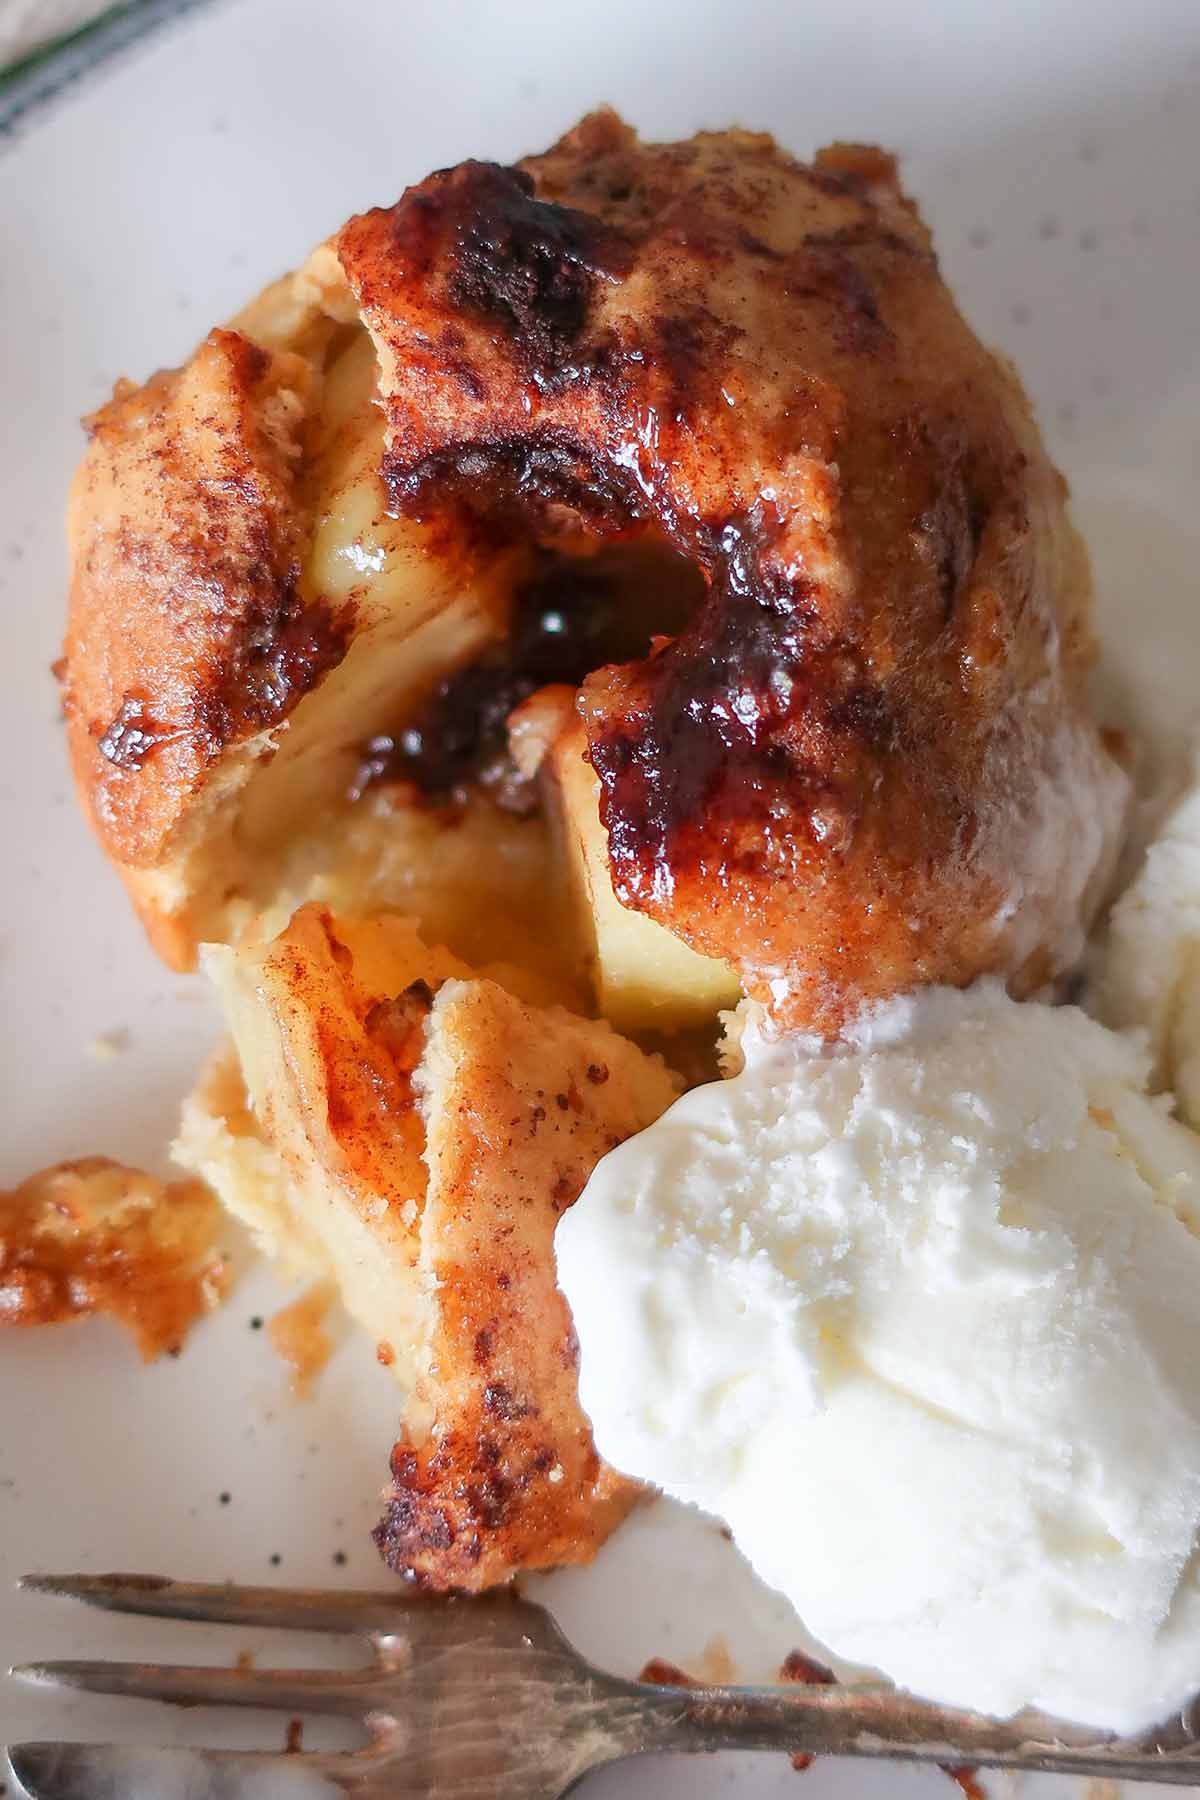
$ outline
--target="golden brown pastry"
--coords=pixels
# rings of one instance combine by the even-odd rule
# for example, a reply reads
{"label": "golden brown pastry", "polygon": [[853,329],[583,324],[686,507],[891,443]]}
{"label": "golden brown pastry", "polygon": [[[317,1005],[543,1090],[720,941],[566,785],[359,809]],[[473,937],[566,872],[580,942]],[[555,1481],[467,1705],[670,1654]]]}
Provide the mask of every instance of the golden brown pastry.
{"label": "golden brown pastry", "polygon": [[556,1284],[553,1227],[605,1152],[658,1117],[680,1090],[667,1068],[601,1023],[531,1004],[424,944],[400,918],[340,919],[309,905],[270,944],[209,951],[251,1100],[227,1062],[210,1072],[187,1108],[176,1157],[204,1176],[273,1254],[283,1254],[295,1274],[333,1275],[351,1312],[367,1327],[402,1390],[404,1424],[392,1458],[393,1493],[376,1538],[389,1565],[429,1586],[476,1589],[503,1581],[519,1569],[586,1561],[629,1508],[637,1490],[600,1464],[578,1399],[571,1319]]}
{"label": "golden brown pastry", "polygon": [[[494,745],[485,722],[547,680],[577,686],[615,899],[721,966],[786,1021],[831,1033],[858,1004],[913,985],[1003,970],[1022,992],[1071,966],[1104,883],[1124,811],[1125,779],[1100,742],[1080,687],[1089,654],[1087,565],[1018,381],[968,330],[941,279],[925,228],[883,153],[842,145],[800,164],[765,137],[738,131],[649,146],[606,111],[516,169],[466,162],[351,223],[180,370],[118,395],[98,416],[71,503],[72,591],[63,685],[75,772],[98,829],[163,953],[186,963],[200,937],[234,938],[263,904],[312,892],[312,869],[339,866],[363,769],[426,794],[444,778],[473,806]],[[511,917],[487,885],[515,845],[553,862],[553,836],[489,801],[477,871],[483,917]],[[544,629],[527,679],[505,683],[528,617],[563,619],[574,658],[546,658]],[[618,631],[595,630],[594,568]],[[421,922],[438,932],[438,850]],[[416,814],[399,806],[379,827],[402,838]],[[536,599],[549,576],[563,603]],[[452,732],[472,716],[467,753]]]}
{"label": "golden brown pastry", "polygon": [[452,982],[442,987],[432,1005],[425,1056],[416,1074],[426,1121],[429,1180],[421,1226],[421,1272],[436,1289],[436,1314],[427,1342],[431,1427],[403,1435],[392,1456],[394,1492],[375,1538],[388,1564],[435,1586],[487,1588],[519,1570],[587,1561],[637,1498],[635,1486],[600,1463],[576,1393],[576,1344],[568,1308],[556,1285],[553,1234],[559,1215],[577,1199],[601,1155],[657,1118],[679,1091],[668,1070],[600,1023],[526,1006],[492,982]]}

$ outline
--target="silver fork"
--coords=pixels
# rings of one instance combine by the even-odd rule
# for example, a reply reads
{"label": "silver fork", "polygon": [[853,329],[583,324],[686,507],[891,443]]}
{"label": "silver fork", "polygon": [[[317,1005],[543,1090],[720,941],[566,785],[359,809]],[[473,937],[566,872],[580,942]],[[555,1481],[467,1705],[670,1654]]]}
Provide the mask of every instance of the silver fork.
{"label": "silver fork", "polygon": [[30,1682],[187,1705],[240,1706],[350,1716],[369,1731],[366,1748],[335,1754],[237,1752],[27,1742],[10,1748],[11,1769],[34,1800],[319,1800],[348,1793],[360,1800],[560,1800],[585,1773],[619,1759],[652,1752],[703,1753],[730,1750],[826,1754],[1003,1767],[1183,1784],[1200,1783],[1200,1742],[1193,1710],[1135,1741],[1101,1737],[1044,1720],[1007,1723],[933,1707],[881,1686],[665,1687],[621,1679],[594,1668],[573,1649],[544,1610],[508,1592],[446,1599],[392,1592],[331,1592],[186,1583],[144,1575],[39,1575],[25,1578],[22,1587],[121,1612],[254,1628],[315,1630],[364,1638],[370,1659],[351,1671],[192,1667],[69,1661],[25,1665],[11,1672]]}

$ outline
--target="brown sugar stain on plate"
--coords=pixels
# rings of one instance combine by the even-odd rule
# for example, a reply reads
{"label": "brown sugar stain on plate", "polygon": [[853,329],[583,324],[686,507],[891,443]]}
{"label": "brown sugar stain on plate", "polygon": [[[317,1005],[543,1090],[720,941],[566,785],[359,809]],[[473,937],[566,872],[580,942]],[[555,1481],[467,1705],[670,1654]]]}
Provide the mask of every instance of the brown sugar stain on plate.
{"label": "brown sugar stain on plate", "polygon": [[267,1333],[273,1348],[292,1369],[292,1390],[300,1397],[307,1396],[316,1377],[326,1365],[335,1347],[333,1338],[325,1326],[336,1297],[335,1285],[329,1281],[318,1281],[297,1299],[272,1317],[267,1326]]}

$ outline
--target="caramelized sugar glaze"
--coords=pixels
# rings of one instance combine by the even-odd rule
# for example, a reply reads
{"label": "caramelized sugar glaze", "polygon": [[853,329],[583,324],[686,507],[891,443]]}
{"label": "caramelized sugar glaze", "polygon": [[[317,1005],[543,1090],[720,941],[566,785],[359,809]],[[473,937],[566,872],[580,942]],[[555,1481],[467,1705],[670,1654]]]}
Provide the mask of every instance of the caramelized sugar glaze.
{"label": "caramelized sugar glaze", "polygon": [[696,566],[662,548],[617,546],[588,557],[541,549],[535,556],[533,569],[514,594],[508,635],[465,667],[444,679],[419,714],[395,731],[368,740],[350,795],[357,799],[377,782],[406,781],[435,801],[466,798],[466,790],[478,785],[506,810],[525,814],[539,805],[537,782],[517,769],[510,752],[508,722],[518,705],[552,685],[577,689],[594,669],[648,653],[654,636],[680,631],[704,592]]}
{"label": "caramelized sugar glaze", "polygon": [[805,167],[763,138],[738,132],[649,147],[607,112],[587,120],[549,153],[512,170],[474,161],[441,173],[344,227],[336,246],[379,350],[388,433],[383,472],[395,507],[421,513],[449,498],[502,534],[665,540],[702,570],[705,596],[684,629],[639,660],[589,671],[580,695],[618,896],[707,953],[737,962],[750,989],[794,1021],[835,1030],[851,1004],[925,980],[961,981],[996,966],[1028,988],[1070,963],[1119,823],[1125,786],[1085,714],[1078,679],[1087,658],[1086,568],[1064,513],[1065,488],[1046,458],[1016,380],[967,330],[940,278],[926,231],[881,152],[835,147]]}

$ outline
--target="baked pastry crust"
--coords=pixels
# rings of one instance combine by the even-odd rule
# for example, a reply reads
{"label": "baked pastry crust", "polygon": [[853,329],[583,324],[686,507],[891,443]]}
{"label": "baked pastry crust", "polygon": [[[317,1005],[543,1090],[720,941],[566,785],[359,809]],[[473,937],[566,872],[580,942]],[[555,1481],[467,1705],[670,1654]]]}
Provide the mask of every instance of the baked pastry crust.
{"label": "baked pastry crust", "polygon": [[[312,459],[331,359],[365,323],[376,346],[385,428],[375,464],[380,506],[433,610],[468,590],[500,597],[527,546],[610,536],[665,538],[703,568],[708,595],[688,626],[644,660],[594,672],[581,696],[617,898],[736,971],[784,1022],[832,1033],[862,1003],[914,985],[1001,970],[1024,992],[1071,966],[1108,876],[1127,787],[1088,713],[1081,682],[1089,657],[1087,564],[1017,379],[965,326],[938,272],[927,232],[883,153],[841,145],[799,164],[762,136],[736,131],[650,146],[606,111],[515,169],[466,162],[356,220],[185,366],[103,408],[71,502],[72,593],[63,689],[79,788],[160,949],[186,963],[199,935],[230,935],[224,907],[245,839],[244,800],[273,759],[321,736],[326,697],[370,668],[395,621],[365,580],[335,596],[313,583]],[[366,688],[356,715],[365,735],[386,711],[387,691]]]}
{"label": "baked pastry crust", "polygon": [[393,1489],[376,1540],[391,1567],[431,1587],[476,1589],[501,1583],[519,1570],[587,1561],[633,1503],[639,1490],[600,1463],[578,1398],[575,1347],[568,1310],[556,1284],[553,1229],[604,1153],[657,1118],[680,1092],[671,1070],[602,1023],[525,1001],[425,944],[402,918],[341,919],[308,905],[269,944],[211,950],[206,958],[223,996],[246,1084],[222,1058],[187,1105],[175,1157],[206,1180],[293,1274],[335,1278],[348,1308],[370,1332],[400,1388],[404,1423],[392,1460]]}
{"label": "baked pastry crust", "polygon": [[747,989],[787,1022],[833,1032],[860,1004],[926,981],[962,982],[995,967],[1028,990],[1075,961],[1122,823],[1126,785],[1088,717],[1080,680],[1089,659],[1087,563],[1018,380],[966,327],[938,271],[928,233],[882,152],[837,145],[803,166],[762,136],[735,131],[654,147],[606,112],[514,171],[468,162],[346,226],[337,247],[378,347],[389,426],[384,474],[397,505],[460,486],[474,507],[538,522],[564,503],[599,532],[654,526],[703,567],[710,597],[686,631],[641,662],[594,673],[581,701],[618,899],[660,921],[700,952],[735,963]]}

